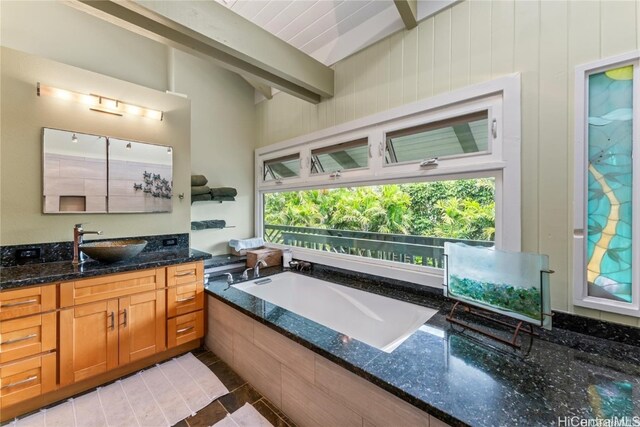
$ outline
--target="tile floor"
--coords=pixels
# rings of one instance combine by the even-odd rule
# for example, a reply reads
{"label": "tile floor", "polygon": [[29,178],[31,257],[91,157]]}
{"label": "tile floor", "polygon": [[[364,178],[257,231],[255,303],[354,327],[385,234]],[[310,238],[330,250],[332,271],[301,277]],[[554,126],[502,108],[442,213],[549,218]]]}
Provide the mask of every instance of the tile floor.
{"label": "tile floor", "polygon": [[210,426],[223,419],[227,414],[235,411],[248,402],[259,412],[275,427],[295,427],[295,424],[270,402],[259,393],[248,383],[233,371],[226,363],[222,361],[214,354],[206,349],[193,350],[194,355],[212,370],[228,389],[230,393],[216,400],[192,416],[178,423],[175,427],[189,427]]}

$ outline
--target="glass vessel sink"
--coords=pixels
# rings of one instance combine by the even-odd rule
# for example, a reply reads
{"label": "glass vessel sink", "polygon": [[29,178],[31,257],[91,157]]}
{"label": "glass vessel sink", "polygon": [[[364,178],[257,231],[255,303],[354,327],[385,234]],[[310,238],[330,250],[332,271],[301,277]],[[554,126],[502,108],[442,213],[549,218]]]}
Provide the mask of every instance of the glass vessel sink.
{"label": "glass vessel sink", "polygon": [[125,240],[119,240],[92,242],[83,243],[79,248],[84,254],[97,261],[105,263],[112,263],[132,258],[139,254],[146,246],[148,241],[139,239],[129,239]]}

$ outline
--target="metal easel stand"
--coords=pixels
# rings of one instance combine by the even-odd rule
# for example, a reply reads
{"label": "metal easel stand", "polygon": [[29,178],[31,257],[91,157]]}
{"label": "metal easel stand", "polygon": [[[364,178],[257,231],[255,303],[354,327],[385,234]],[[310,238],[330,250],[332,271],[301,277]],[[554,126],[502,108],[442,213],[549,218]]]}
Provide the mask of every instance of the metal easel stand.
{"label": "metal easel stand", "polygon": [[[511,346],[520,350],[521,344],[517,341],[521,331],[522,332],[536,337],[540,335],[534,331],[531,323],[520,321],[514,325],[514,324],[492,317],[484,313],[490,313],[489,311],[477,308],[457,300],[446,319],[450,322],[461,326],[465,328],[481,334],[498,341]],[[464,312],[507,327],[515,329],[510,339],[506,339],[490,332],[477,327],[454,317],[456,310],[460,305]]]}

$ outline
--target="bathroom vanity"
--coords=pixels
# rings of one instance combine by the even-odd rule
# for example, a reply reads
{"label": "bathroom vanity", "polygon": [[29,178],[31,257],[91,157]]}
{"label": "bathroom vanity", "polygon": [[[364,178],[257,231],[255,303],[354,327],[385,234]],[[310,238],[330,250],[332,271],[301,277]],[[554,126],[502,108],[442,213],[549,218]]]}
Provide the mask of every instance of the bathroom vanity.
{"label": "bathroom vanity", "polygon": [[0,413],[3,421],[73,395],[189,350],[199,347],[204,330],[203,260],[210,256],[202,252],[185,250],[148,253],[136,260],[110,265],[90,263],[84,268],[72,267],[70,262],[55,262],[3,268],[0,290]]}

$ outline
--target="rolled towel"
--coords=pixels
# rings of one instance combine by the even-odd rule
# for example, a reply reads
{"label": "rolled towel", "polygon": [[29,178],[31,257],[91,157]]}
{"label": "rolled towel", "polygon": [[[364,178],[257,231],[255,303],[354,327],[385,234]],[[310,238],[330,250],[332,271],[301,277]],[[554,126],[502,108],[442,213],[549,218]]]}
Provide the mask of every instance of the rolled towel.
{"label": "rolled towel", "polygon": [[200,221],[192,221],[191,224],[191,230],[202,230],[206,228],[204,223]]}
{"label": "rolled towel", "polygon": [[212,197],[234,197],[237,195],[237,191],[235,188],[227,187],[222,187],[218,188],[213,188],[211,189],[211,193]]}
{"label": "rolled towel", "polygon": [[199,195],[192,195],[191,199],[192,203],[198,201],[211,201],[211,195],[209,194],[203,194]]}
{"label": "rolled towel", "polygon": [[204,185],[205,186],[192,186],[191,189],[191,194],[194,195],[208,194],[210,193],[210,189],[208,186]]}
{"label": "rolled towel", "polygon": [[219,202],[226,201],[235,201],[235,197],[225,196],[214,196],[216,197],[212,197],[211,200],[216,201],[221,201]]}
{"label": "rolled towel", "polygon": [[230,239],[229,244],[234,250],[238,251],[246,249],[252,249],[264,246],[264,238],[252,238],[248,239]]}
{"label": "rolled towel", "polygon": [[226,227],[226,221],[222,220],[204,220],[206,221],[202,221],[202,222],[207,229],[222,229]]}
{"label": "rolled towel", "polygon": [[191,186],[205,186],[208,182],[207,178],[203,175],[191,175]]}

